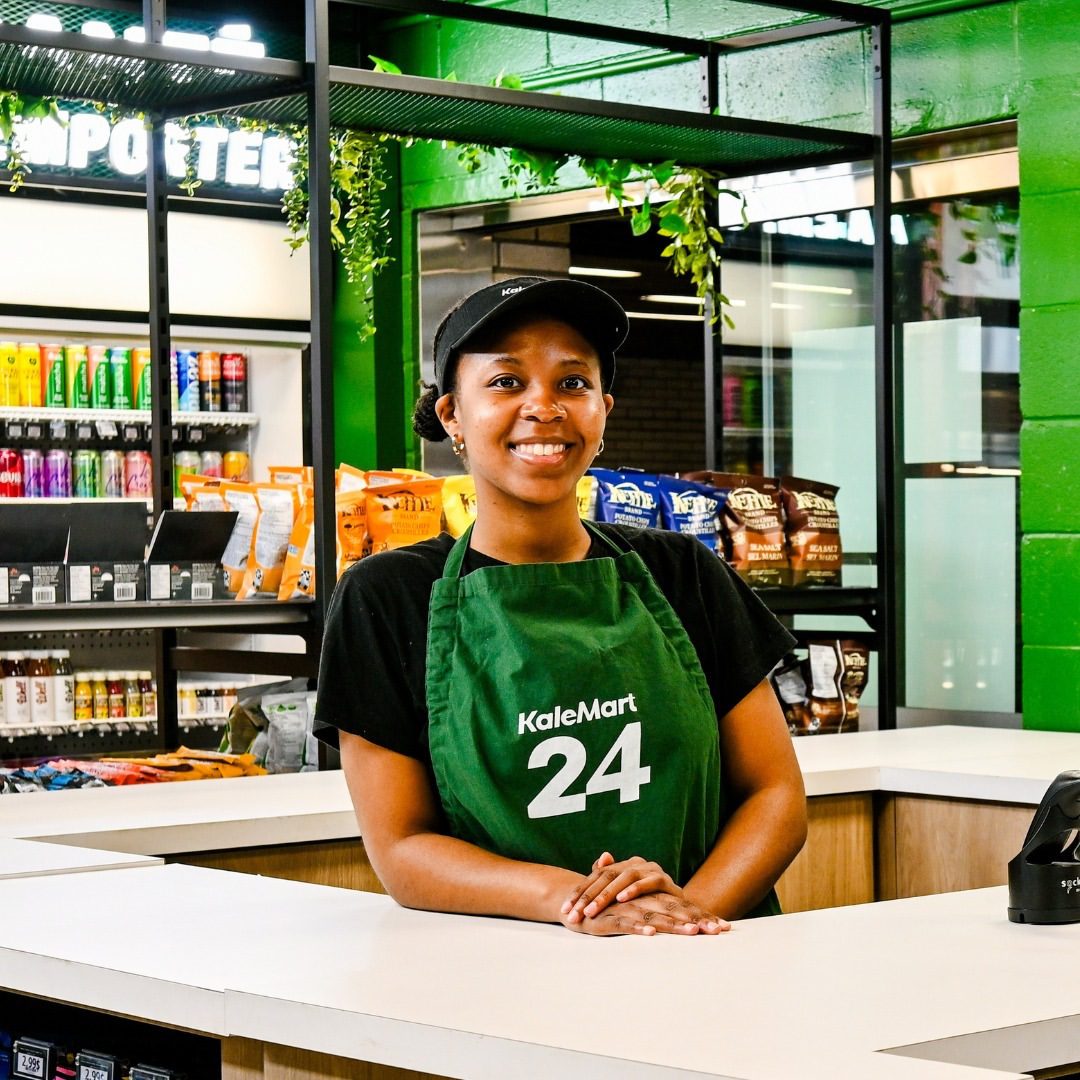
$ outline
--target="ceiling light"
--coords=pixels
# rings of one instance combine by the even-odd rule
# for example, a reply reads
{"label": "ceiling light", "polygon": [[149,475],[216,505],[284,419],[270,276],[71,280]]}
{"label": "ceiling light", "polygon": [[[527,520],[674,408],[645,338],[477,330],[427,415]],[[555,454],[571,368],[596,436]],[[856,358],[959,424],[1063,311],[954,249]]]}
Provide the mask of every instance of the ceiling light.
{"label": "ceiling light", "polygon": [[772,288],[787,291],[813,293],[818,293],[849,296],[853,294],[853,289],[845,287],[778,281],[772,281]]}
{"label": "ceiling light", "polygon": [[608,278],[636,278],[641,276],[640,271],[620,270],[597,267],[569,266],[568,272],[575,275]]}
{"label": "ceiling light", "polygon": [[126,28],[123,33],[124,40],[136,43],[145,43],[146,39],[145,31],[144,27],[137,25],[133,25]]}
{"label": "ceiling light", "polygon": [[784,303],[778,302],[771,302],[770,307],[774,310],[802,310],[803,306],[799,304]]}
{"label": "ceiling light", "polygon": [[1021,476],[1021,470],[1016,468],[994,468],[981,465],[973,467],[957,467],[955,471],[959,475],[1000,476]]}
{"label": "ceiling light", "polygon": [[34,13],[27,17],[25,24],[30,29],[56,32],[62,31],[62,24],[60,18],[54,15],[42,13]]}
{"label": "ceiling light", "polygon": [[702,302],[701,298],[694,296],[682,294],[678,295],[674,294],[645,294],[641,296],[642,301],[657,303],[680,304],[696,306],[700,306]]}
{"label": "ceiling light", "polygon": [[236,41],[251,41],[251,29],[250,25],[241,23],[230,23],[221,26],[217,34],[223,38],[227,38]]}
{"label": "ceiling light", "polygon": [[233,39],[222,37],[216,37],[210,41],[210,50],[215,53],[235,56],[260,58],[265,56],[265,46],[261,43]]}
{"label": "ceiling light", "polygon": [[630,318],[673,321],[689,321],[699,323],[703,322],[703,316],[699,315],[648,312],[628,310],[624,313]]}
{"label": "ceiling light", "polygon": [[210,47],[210,40],[207,35],[173,30],[166,30],[162,39],[162,44],[171,47],[199,51],[208,51]]}
{"label": "ceiling light", "polygon": [[100,20],[90,20],[82,24],[81,32],[85,35],[97,38],[111,39],[115,37],[114,29],[107,23]]}

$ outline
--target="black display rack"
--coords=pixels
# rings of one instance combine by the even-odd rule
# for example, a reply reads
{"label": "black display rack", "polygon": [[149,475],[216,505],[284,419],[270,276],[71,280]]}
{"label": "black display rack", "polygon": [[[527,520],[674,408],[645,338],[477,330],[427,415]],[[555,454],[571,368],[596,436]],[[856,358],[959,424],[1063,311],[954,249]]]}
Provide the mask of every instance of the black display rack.
{"label": "black display rack", "polygon": [[[168,190],[165,166],[165,120],[180,116],[218,112],[308,124],[309,134],[311,345],[304,355],[306,462],[314,466],[316,502],[315,543],[320,580],[317,600],[310,604],[140,605],[137,611],[12,610],[0,613],[0,633],[24,631],[40,622],[54,628],[123,625],[153,630],[159,687],[159,745],[174,745],[177,737],[176,674],[178,670],[313,674],[331,592],[327,572],[335,563],[333,387],[329,145],[332,126],[488,144],[686,163],[714,168],[731,176],[856,160],[873,160],[875,184],[874,310],[877,383],[878,523],[878,586],[873,589],[803,590],[762,594],[777,613],[856,613],[869,620],[879,657],[879,721],[882,728],[895,727],[894,453],[890,212],[890,18],[887,11],[834,0],[753,0],[800,16],[790,26],[744,38],[712,40],[661,34],[448,0],[333,0],[337,4],[440,17],[627,43],[701,60],[701,112],[628,105],[376,72],[329,64],[329,0],[304,0],[305,61],[198,54],[164,46],[166,0],[142,0],[145,44],[0,24],[0,86],[25,93],[110,102],[145,112],[151,131],[146,182],[149,252],[151,370],[154,388],[151,418],[155,516],[170,503],[172,466],[169,353],[171,344],[168,268]],[[717,115],[721,58],[734,49],[853,29],[868,32],[872,46],[874,92],[870,134]],[[301,634],[307,646],[304,654],[180,648],[176,631],[194,626]],[[716,468],[722,432],[716,412],[716,388],[722,342],[706,321],[706,468]]]}

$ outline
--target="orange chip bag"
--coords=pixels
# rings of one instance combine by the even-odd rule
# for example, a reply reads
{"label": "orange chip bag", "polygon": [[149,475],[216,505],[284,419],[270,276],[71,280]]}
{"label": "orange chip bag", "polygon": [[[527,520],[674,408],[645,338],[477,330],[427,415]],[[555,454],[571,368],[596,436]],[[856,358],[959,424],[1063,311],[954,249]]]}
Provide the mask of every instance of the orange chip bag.
{"label": "orange chip bag", "polygon": [[335,473],[335,490],[342,492],[364,490],[367,486],[367,472],[345,463],[341,463]]}
{"label": "orange chip bag", "polygon": [[259,514],[259,503],[253,485],[227,482],[221,485],[221,491],[225,504],[225,509],[236,511],[239,515],[221,560],[223,568],[226,572],[226,587],[229,592],[239,594],[242,587],[252,545],[252,537]]}
{"label": "orange chip bag", "polygon": [[314,484],[314,471],[312,466],[294,465],[288,466],[270,465],[268,469],[271,484]]}
{"label": "orange chip bag", "polygon": [[367,527],[373,554],[406,546],[438,535],[441,530],[443,478],[432,478],[367,488]]}
{"label": "orange chip bag", "polygon": [[460,537],[476,518],[476,494],[475,483],[471,475],[464,474],[445,477],[443,485],[443,509],[447,531],[455,538]]}
{"label": "orange chip bag", "polygon": [[367,552],[367,493],[362,490],[338,492],[335,498],[337,546],[337,573],[338,577],[355,562],[360,560]]}
{"label": "orange chip bag", "polygon": [[[187,510],[223,510],[227,509],[220,491],[221,486],[224,481],[220,478],[203,476],[195,474],[181,473],[178,480],[178,484],[185,501]],[[211,501],[208,496],[200,497],[200,493],[206,491],[217,493]],[[214,506],[208,503],[215,500]],[[203,505],[195,505],[199,501]]]}
{"label": "orange chip bag", "polygon": [[300,513],[290,537],[277,598],[282,601],[315,596],[316,585],[314,541],[314,504],[311,499],[302,504]]}
{"label": "orange chip bag", "polygon": [[299,510],[298,484],[258,484],[253,486],[258,506],[258,513],[251,536],[251,545],[238,599],[249,599],[260,593],[268,592],[276,595],[279,589],[289,542]]}

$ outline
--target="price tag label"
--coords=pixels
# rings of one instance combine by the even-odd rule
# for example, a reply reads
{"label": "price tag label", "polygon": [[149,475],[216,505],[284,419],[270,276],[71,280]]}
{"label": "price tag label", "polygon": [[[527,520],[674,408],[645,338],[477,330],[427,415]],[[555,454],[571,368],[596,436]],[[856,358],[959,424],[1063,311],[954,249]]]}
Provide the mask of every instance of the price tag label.
{"label": "price tag label", "polygon": [[78,423],[76,426],[76,438],[80,441],[88,441],[94,438],[94,431],[92,425],[88,423]]}
{"label": "price tag label", "polygon": [[180,441],[180,429],[176,426],[172,426],[171,439],[174,444]]}
{"label": "price tag label", "polygon": [[8,421],[6,429],[7,435],[9,439],[21,439],[24,435],[24,424],[20,421]]}
{"label": "price tag label", "polygon": [[79,1080],[113,1080],[113,1074],[112,1070],[93,1065],[80,1065],[78,1076]]}
{"label": "price tag label", "polygon": [[13,1078],[27,1078],[31,1080],[52,1080],[55,1057],[55,1046],[30,1039],[19,1039],[14,1043],[13,1054],[15,1067],[12,1073]]}
{"label": "price tag label", "polygon": [[76,1056],[77,1080],[117,1080],[118,1074],[117,1063],[115,1059],[103,1055],[81,1052]]}
{"label": "price tag label", "polygon": [[141,434],[139,426],[131,424],[123,426],[123,440],[127,442],[138,442],[141,438]]}
{"label": "price tag label", "polygon": [[49,425],[50,435],[53,439],[62,440],[66,440],[68,436],[68,422],[61,420],[52,420]]}
{"label": "price tag label", "polygon": [[115,422],[110,420],[97,420],[95,424],[99,438],[115,438],[117,435],[117,426]]}
{"label": "price tag label", "polygon": [[203,429],[198,427],[190,427],[188,430],[188,441],[193,444],[199,444],[205,442],[205,434]]}
{"label": "price tag label", "polygon": [[133,1066],[130,1072],[130,1080],[175,1080],[176,1074],[170,1070],[144,1066],[144,1065]]}
{"label": "price tag label", "polygon": [[27,425],[26,436],[29,439],[42,439],[43,430],[42,425],[38,423],[32,423]]}

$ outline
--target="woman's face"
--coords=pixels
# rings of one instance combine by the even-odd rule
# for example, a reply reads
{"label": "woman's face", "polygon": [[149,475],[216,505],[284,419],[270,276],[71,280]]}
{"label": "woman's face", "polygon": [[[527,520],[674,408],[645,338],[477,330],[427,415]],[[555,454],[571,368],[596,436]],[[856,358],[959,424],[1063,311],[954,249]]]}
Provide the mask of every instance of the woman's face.
{"label": "woman's face", "polygon": [[593,347],[572,327],[556,319],[538,316],[525,319],[482,344],[485,351],[460,353],[455,390],[439,399],[436,412],[451,437],[465,442],[465,451],[479,496],[494,495],[530,505],[544,505],[575,497],[576,484],[596,455],[613,399],[602,391],[600,362]]}

